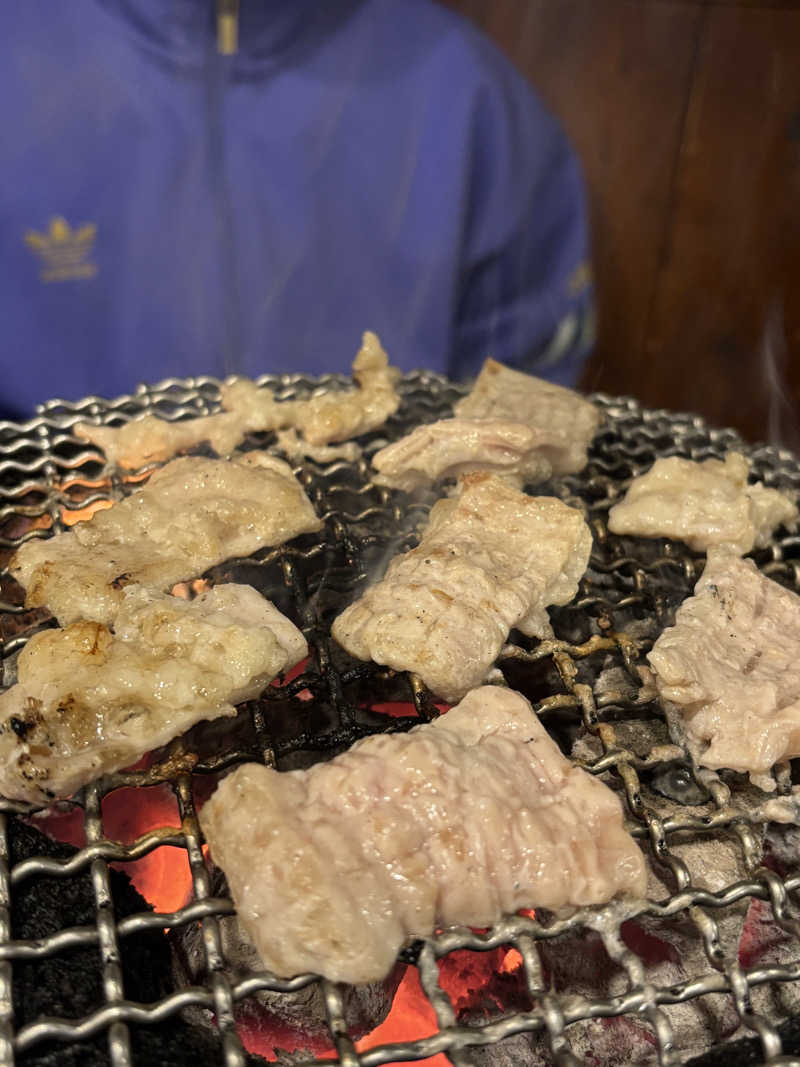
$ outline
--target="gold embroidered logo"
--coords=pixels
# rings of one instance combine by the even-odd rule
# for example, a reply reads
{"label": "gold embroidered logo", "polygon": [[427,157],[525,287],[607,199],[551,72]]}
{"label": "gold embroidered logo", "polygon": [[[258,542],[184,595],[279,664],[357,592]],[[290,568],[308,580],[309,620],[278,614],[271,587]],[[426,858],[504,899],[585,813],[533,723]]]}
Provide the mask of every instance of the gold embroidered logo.
{"label": "gold embroidered logo", "polygon": [[97,231],[96,224],[86,223],[73,230],[63,217],[54,217],[50,220],[48,232],[42,233],[31,230],[24,235],[25,242],[41,261],[42,268],[40,274],[41,281],[48,282],[93,278],[97,273],[97,267],[90,259]]}
{"label": "gold embroidered logo", "polygon": [[568,293],[573,297],[579,294],[591,284],[592,280],[592,271],[590,263],[584,260],[577,266],[568,280]]}

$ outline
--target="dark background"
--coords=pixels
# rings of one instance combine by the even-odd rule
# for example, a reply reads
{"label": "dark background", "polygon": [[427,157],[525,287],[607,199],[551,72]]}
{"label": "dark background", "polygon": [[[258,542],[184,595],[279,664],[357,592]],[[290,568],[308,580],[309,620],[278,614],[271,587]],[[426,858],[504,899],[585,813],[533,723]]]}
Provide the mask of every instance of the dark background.
{"label": "dark background", "polygon": [[735,426],[749,439],[800,446],[800,1],[788,0],[447,0],[451,7],[472,19],[500,45],[560,118],[583,161],[590,194],[598,317],[598,345],[583,380],[583,388],[636,396],[647,406],[702,413],[714,424]]}

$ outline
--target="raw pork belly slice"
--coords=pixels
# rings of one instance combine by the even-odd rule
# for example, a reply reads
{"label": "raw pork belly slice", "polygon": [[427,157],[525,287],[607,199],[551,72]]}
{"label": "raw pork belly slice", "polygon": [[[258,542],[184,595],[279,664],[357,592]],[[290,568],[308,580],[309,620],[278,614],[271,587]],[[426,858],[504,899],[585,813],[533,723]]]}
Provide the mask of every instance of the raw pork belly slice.
{"label": "raw pork belly slice", "polygon": [[129,469],[137,469],[151,463],[162,462],[181,452],[207,442],[221,455],[229,454],[249,432],[262,432],[293,427],[299,429],[312,446],[344,441],[377,428],[398,408],[400,401],[396,388],[399,372],[391,366],[377,336],[367,330],[353,364],[353,374],[358,388],[331,392],[296,401],[278,401],[270,388],[260,387],[252,380],[241,378],[221,386],[220,393],[223,412],[190,420],[168,421],[149,415],[120,427],[100,426],[88,423],[77,423],[74,428],[75,435],[100,447],[110,463]]}
{"label": "raw pork belly slice", "polygon": [[242,766],[224,779],[199,816],[215,862],[225,870],[240,920],[253,940],[266,967],[282,977],[309,971],[350,983],[376,981],[386,975],[406,938],[429,935],[439,925],[485,926],[525,906],[555,910],[604,903],[617,894],[645,895],[646,873],[642,852],[624,829],[620,801],[608,787],[564,758],[521,695],[506,689],[487,687],[475,690],[442,718],[406,733],[367,737],[333,760],[304,771],[280,773],[256,764]]}
{"label": "raw pork belly slice", "polygon": [[475,470],[491,471],[513,479],[521,486],[547,480],[551,473],[551,465],[539,449],[547,447],[546,435],[525,424],[494,419],[452,418],[417,427],[411,433],[376,453],[371,461],[378,472],[374,482],[410,492],[441,479],[456,477]]}
{"label": "raw pork belly slice", "polygon": [[740,453],[732,452],[726,455],[724,462],[714,459],[697,462],[677,457],[658,458],[649,471],[633,480],[622,501],[611,507],[607,526],[614,533],[653,537],[666,537],[683,541],[696,551],[706,551],[712,546],[728,544],[740,555],[767,544],[774,527],[797,518],[798,510],[794,501],[785,494],[759,483],[748,485],[749,461]]}
{"label": "raw pork belly slice", "polygon": [[155,471],[145,486],[111,508],[96,513],[92,519],[50,539],[29,541],[12,558],[9,570],[26,589],[26,607],[47,606],[63,625],[82,618],[110,624],[121,604],[123,588],[130,583],[163,590],[232,557],[243,556],[320,528],[321,524],[307,496],[286,464],[264,453],[250,452],[231,462],[194,457],[180,458]]}
{"label": "raw pork belly slice", "polygon": [[453,703],[483,681],[513,626],[530,636],[552,636],[546,607],[572,601],[587,565],[591,546],[591,534],[581,513],[552,497],[529,497],[495,476],[478,473],[464,476],[462,493],[456,498],[438,501],[431,511],[428,525],[417,548],[392,560],[383,579],[369,589],[334,621],[331,634],[351,655],[399,670],[415,671],[433,692]]}
{"label": "raw pork belly slice", "polygon": [[693,594],[678,610],[675,625],[660,635],[648,657],[655,671],[660,698],[680,710],[688,744],[699,764],[715,769],[726,768],[763,776],[776,762],[800,755],[800,658],[797,653],[800,630],[800,597],[761,574],[751,560],[742,560],[729,551],[713,550]]}
{"label": "raw pork belly slice", "polygon": [[39,802],[67,796],[96,777],[128,765],[147,752],[162,745],[201,720],[235,714],[235,704],[255,698],[277,674],[299,662],[307,653],[306,641],[295,625],[251,587],[231,584],[218,586],[189,601],[131,586],[124,590],[113,633],[97,622],[81,621],[62,629],[43,631],[32,637],[18,659],[18,683],[0,696],[0,793],[15,799]]}
{"label": "raw pork belly slice", "polygon": [[470,393],[455,405],[455,415],[469,418],[506,420],[523,423],[535,429],[539,437],[539,452],[550,464],[555,474],[577,473],[586,465],[588,448],[597,430],[601,414],[594,405],[574,391],[507,367],[492,359],[487,359]]}

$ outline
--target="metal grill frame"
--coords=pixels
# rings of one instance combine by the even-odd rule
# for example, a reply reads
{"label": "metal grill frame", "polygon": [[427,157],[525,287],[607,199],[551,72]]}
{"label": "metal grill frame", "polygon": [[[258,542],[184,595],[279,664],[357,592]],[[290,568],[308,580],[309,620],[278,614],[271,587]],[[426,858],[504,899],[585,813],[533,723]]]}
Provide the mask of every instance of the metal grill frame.
{"label": "metal grill frame", "polygon": [[[302,750],[340,749],[378,729],[402,730],[437,714],[431,698],[417,679],[344,659],[327,635],[325,595],[343,605],[375,569],[375,559],[408,548],[436,493],[410,498],[371,484],[368,457],[418,423],[447,415],[463,389],[432,373],[418,372],[402,379],[403,406],[384,428],[364,439],[364,456],[358,463],[306,461],[295,469],[325,523],[325,533],[261,553],[246,565],[267,575],[260,590],[287,598],[315,653],[301,676],[246,708],[250,740],[213,758],[200,759],[182,738],[171,744],[147,770],[117,773],[92,784],[73,799],[85,814],[86,845],[67,861],[36,856],[8,869],[7,819],[32,811],[27,805],[0,800],[0,1067],[44,1040],[72,1041],[106,1032],[113,1067],[133,1067],[128,1025],[160,1022],[190,1006],[213,1010],[221,1036],[220,1063],[241,1067],[247,1062],[234,1021],[234,1004],[262,990],[291,992],[321,980],[333,1047],[342,1065],[367,1067],[444,1052],[457,1067],[471,1062],[469,1050],[527,1032],[543,1033],[554,1063],[579,1063],[570,1049],[570,1025],[580,1020],[632,1015],[651,1028],[660,1065],[681,1062],[664,1006],[720,993],[730,996],[743,1030],[759,1037],[766,1064],[784,1062],[776,1020],[753,1012],[749,994],[758,986],[800,981],[799,867],[785,880],[762,865],[757,829],[769,820],[776,795],[793,804],[790,766],[775,768],[776,792],[755,800],[735,776],[692,770],[697,784],[710,796],[710,811],[700,814],[688,806],[668,815],[639,777],[681,755],[673,744],[641,757],[619,742],[615,724],[661,713],[640,670],[649,641],[633,638],[614,622],[636,610],[650,614],[663,629],[675,608],[661,594],[662,586],[691,589],[704,559],[679,544],[616,538],[605,529],[608,506],[657,456],[676,454],[700,460],[737,448],[751,458],[754,476],[772,486],[800,491],[800,464],[790,453],[765,446],[748,448],[734,431],[709,429],[700,417],[644,410],[633,400],[594,395],[605,416],[584,473],[555,480],[546,490],[583,509],[596,537],[589,570],[575,602],[555,615],[556,639],[540,643],[513,636],[498,659],[492,679],[503,685],[503,671],[548,660],[561,680],[561,689],[534,704],[546,725],[567,719],[599,742],[601,754],[586,767],[621,792],[629,827],[672,890],[668,899],[582,910],[567,918],[507,917],[486,933],[448,929],[408,949],[440,1028],[432,1037],[357,1052],[347,1028],[341,988],[307,974],[285,982],[261,971],[233,985],[226,976],[218,920],[234,911],[230,900],[212,897],[193,795],[193,777],[215,774],[247,758],[277,763]],[[162,382],[113,401],[49,402],[27,424],[0,423],[0,552],[44,531],[20,531],[19,520],[51,519],[52,529],[64,529],[63,510],[121,496],[132,487],[69,432],[76,421],[121,422],[148,412],[173,420],[217,411],[219,381],[207,377]],[[45,957],[73,946],[98,946],[102,960],[105,1004],[81,1021],[45,1019],[15,1030],[11,995],[12,961]],[[493,1017],[481,1025],[458,1025],[453,1005],[439,983],[437,961],[459,948],[482,952],[505,945],[520,952],[531,1010]],[[145,930],[171,928],[200,921],[202,925],[208,980],[147,1007],[126,1000],[119,960],[128,939]],[[40,875],[66,877],[89,869],[97,904],[95,928],[66,929],[39,942],[12,941],[10,918],[15,886]],[[109,880],[109,863],[135,860],[165,845],[186,850],[193,888],[191,903],[172,914],[140,913],[115,922]],[[556,993],[548,986],[537,946],[564,933],[596,932],[629,981],[625,993],[604,998]],[[708,968],[677,986],[661,987],[619,935],[620,922],[644,914],[656,921],[687,915],[702,943]],[[715,914],[742,899],[764,900],[794,948],[785,964],[748,969],[721,951]],[[157,828],[125,846],[104,836],[101,799],[119,787],[170,784],[182,826]],[[699,835],[727,835],[738,843],[748,875],[714,894],[693,884],[689,869],[670,845],[687,830]],[[279,700],[300,711],[301,694],[308,689],[331,713],[324,735],[276,744],[268,725],[269,700]],[[800,591],[800,536],[784,531],[754,558],[764,573]],[[418,718],[387,719],[360,710],[351,693],[369,684],[378,695],[404,685]],[[0,618],[24,625],[0,649],[4,665],[45,622],[2,600]],[[260,378],[284,399],[346,384],[340,375],[313,381],[296,375]],[[600,666],[612,661],[624,669],[636,696],[616,699],[594,689]],[[100,484],[76,498],[70,481],[81,478]],[[563,637],[574,625],[592,630],[576,641]],[[269,441],[255,436],[249,447]]]}

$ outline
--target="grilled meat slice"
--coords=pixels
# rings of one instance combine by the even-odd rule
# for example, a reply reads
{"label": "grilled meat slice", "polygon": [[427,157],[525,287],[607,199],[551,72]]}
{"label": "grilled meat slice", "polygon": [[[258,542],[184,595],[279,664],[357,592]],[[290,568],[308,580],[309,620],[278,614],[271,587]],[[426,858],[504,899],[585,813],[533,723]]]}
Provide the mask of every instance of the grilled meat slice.
{"label": "grilled meat slice", "polygon": [[378,428],[398,409],[400,399],[395,386],[400,373],[392,368],[377,336],[367,330],[353,364],[356,388],[329,392],[294,401],[278,401],[270,389],[243,378],[224,384],[220,390],[223,412],[190,420],[168,421],[150,415],[117,428],[78,422],[74,428],[75,435],[100,447],[110,463],[129,469],[137,469],[151,463],[163,462],[178,453],[208,442],[220,456],[230,453],[248,433],[294,428],[301,431],[310,446],[320,446],[343,441]]}
{"label": "grilled meat slice", "polygon": [[249,452],[233,462],[192,457],[178,459],[155,471],[145,486],[111,508],[96,513],[92,519],[50,539],[29,541],[16,551],[9,570],[26,589],[26,606],[47,606],[63,625],[81,618],[111,624],[122,601],[122,591],[128,583],[164,590],[181,580],[193,577],[229,558],[249,555],[258,550],[319,529],[321,525],[307,496],[287,465],[264,453]]}
{"label": "grilled meat slice", "polygon": [[378,451],[371,462],[378,472],[374,482],[410,492],[441,479],[456,477],[475,470],[491,471],[515,481],[521,486],[547,480],[551,473],[551,465],[545,454],[548,449],[548,435],[525,424],[496,419],[453,418],[419,426],[408,435]]}
{"label": "grilled meat slice", "polygon": [[319,446],[338,443],[379,428],[399,407],[400,397],[396,387],[401,372],[389,365],[388,358],[376,334],[366,331],[362,339],[362,346],[353,362],[353,376],[357,384],[357,388],[314,395],[306,400],[294,402],[294,413],[291,425],[301,432],[309,444]]}
{"label": "grilled meat slice", "polygon": [[487,359],[470,393],[455,405],[455,414],[461,417],[483,419],[500,419],[523,423],[536,430],[540,440],[539,454],[549,462],[555,474],[577,473],[586,465],[588,448],[596,432],[600,418],[599,412],[593,404],[574,391],[507,367],[492,359]]}
{"label": "grilled meat slice", "polygon": [[200,720],[235,714],[235,704],[256,697],[277,674],[301,660],[308,653],[304,637],[294,625],[250,586],[220,585],[189,601],[131,586],[124,591],[113,634],[100,623],[84,621],[36,634],[19,655],[18,683],[0,696],[0,793],[13,799],[41,802],[67,796],[94,778],[127,765],[180,734]]}
{"label": "grilled meat slice", "polygon": [[121,426],[105,426],[88,423],[77,423],[72,430],[77,437],[97,446],[104,454],[110,464],[123,468],[133,470],[164,462],[181,452],[189,451],[207,442],[221,457],[230,454],[248,431],[248,427],[235,412],[222,412],[217,414],[177,421],[170,421],[151,415],[136,419]]}
{"label": "grilled meat slice", "polygon": [[699,763],[712,769],[729,768],[756,776],[765,775],[776,762],[800,755],[800,666],[797,649],[797,635],[800,630],[800,597],[761,574],[752,562],[720,549],[712,552],[693,594],[678,610],[675,625],[660,635],[648,657],[655,671],[660,698],[680,711],[688,745]]}
{"label": "grilled meat slice", "polygon": [[748,485],[749,461],[739,453],[729,452],[723,461],[713,459],[697,462],[677,457],[659,458],[645,474],[633,480],[622,501],[611,507],[607,526],[614,533],[653,537],[666,537],[683,541],[696,551],[706,551],[712,546],[728,544],[740,555],[767,544],[775,526],[797,519],[798,508],[788,495],[759,483]]}
{"label": "grilled meat slice", "polygon": [[276,447],[293,462],[301,462],[307,457],[317,463],[324,464],[342,460],[349,462],[356,462],[361,458],[362,448],[354,440],[335,445],[318,445],[312,444],[307,440],[297,433],[296,429],[290,428],[276,432]]}
{"label": "grilled meat slice", "polygon": [[479,473],[465,476],[461,496],[436,502],[418,547],[391,561],[385,576],[333,622],[332,635],[351,655],[402,670],[415,671],[432,691],[452,703],[482,682],[513,626],[528,634],[542,637],[552,635],[546,607],[569,602],[576,595],[578,582],[587,567],[592,537],[581,513],[552,497],[528,497],[496,476]]}
{"label": "grilled meat slice", "polygon": [[199,816],[214,859],[226,873],[239,916],[269,970],[284,976],[311,971],[340,982],[377,981],[387,973],[406,938],[429,935],[437,925],[485,926],[522,907],[564,908],[604,903],[619,893],[644,895],[646,882],[644,858],[623,826],[621,803],[608,787],[563,757],[522,696],[505,688],[487,687],[475,690],[441,719],[403,735],[387,734],[364,739],[343,755],[309,770],[280,773],[259,765],[244,765],[224,779]]}

